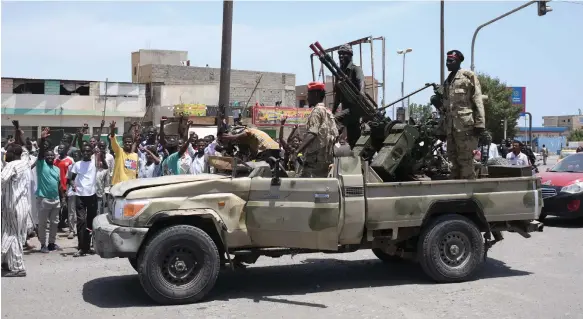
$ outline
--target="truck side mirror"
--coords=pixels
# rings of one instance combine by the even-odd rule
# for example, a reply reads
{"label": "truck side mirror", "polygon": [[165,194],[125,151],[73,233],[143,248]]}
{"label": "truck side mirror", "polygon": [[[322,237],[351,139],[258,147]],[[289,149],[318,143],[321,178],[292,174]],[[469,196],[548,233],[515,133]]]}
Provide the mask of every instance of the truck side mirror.
{"label": "truck side mirror", "polygon": [[546,172],[548,172],[552,169],[548,168],[547,167]]}

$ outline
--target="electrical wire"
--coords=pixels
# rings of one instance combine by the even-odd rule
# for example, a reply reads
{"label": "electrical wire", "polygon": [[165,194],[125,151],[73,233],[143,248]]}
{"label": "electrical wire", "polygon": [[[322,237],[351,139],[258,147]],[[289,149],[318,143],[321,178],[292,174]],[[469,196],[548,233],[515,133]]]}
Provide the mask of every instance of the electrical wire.
{"label": "electrical wire", "polygon": [[578,1],[580,2],[576,1],[554,1],[557,3],[565,3],[570,4],[583,5],[583,1]]}

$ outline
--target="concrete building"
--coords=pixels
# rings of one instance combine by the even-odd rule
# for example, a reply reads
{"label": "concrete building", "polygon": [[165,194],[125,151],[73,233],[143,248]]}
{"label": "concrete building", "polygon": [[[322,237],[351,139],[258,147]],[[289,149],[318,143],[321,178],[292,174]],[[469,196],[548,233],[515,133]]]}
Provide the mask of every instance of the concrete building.
{"label": "concrete building", "polygon": [[543,127],[566,127],[570,131],[581,129],[583,126],[583,115],[565,115],[561,116],[543,116]]}
{"label": "concrete building", "polygon": [[[199,114],[192,120],[205,122],[214,121],[218,101],[220,77],[220,69],[206,66],[191,66],[187,51],[153,50],[141,50],[132,53],[132,81],[146,84],[152,87],[152,95],[147,98],[151,99],[152,112],[148,112],[147,119],[157,119],[161,116],[173,116],[174,109],[181,104],[205,106],[206,110],[205,116]],[[259,71],[237,70],[232,69],[231,73],[230,104],[227,111],[227,115],[232,115],[233,110],[240,110],[249,101],[250,107],[257,102],[266,106],[273,106],[280,101],[282,106],[294,106],[296,98],[295,89],[295,75],[290,73],[263,72]],[[205,119],[200,117],[210,117]],[[260,77],[261,81],[257,84]]]}
{"label": "concrete building", "polygon": [[[379,93],[378,95],[379,83],[375,78],[374,83],[372,76],[365,76],[365,91],[372,97],[376,97],[376,102],[380,105]],[[296,102],[295,106],[300,108],[306,106],[307,108],[307,84],[305,85],[300,85],[296,86]],[[332,108],[333,104],[333,76],[326,76],[326,80],[325,84],[326,88],[326,103],[329,108]]]}
{"label": "concrete building", "polygon": [[[532,138],[552,138],[564,136],[568,136],[568,129],[565,127],[532,127]],[[518,127],[516,138],[524,139],[528,139],[528,133],[529,127]]]}
{"label": "concrete building", "polygon": [[[85,122],[89,125],[91,133],[95,132],[99,127],[105,110],[106,127],[112,119],[117,122],[118,127],[123,128],[125,122],[135,118],[141,118],[146,111],[145,85],[141,84],[118,82],[109,82],[107,86],[107,96],[105,90],[105,82],[98,81],[40,79],[2,78],[1,83],[2,116],[1,120],[2,136],[14,135],[12,120],[18,120],[27,137],[34,139],[38,138],[43,127],[51,127],[51,141],[58,141],[64,133],[75,133]],[[107,126],[102,133],[107,133]]]}

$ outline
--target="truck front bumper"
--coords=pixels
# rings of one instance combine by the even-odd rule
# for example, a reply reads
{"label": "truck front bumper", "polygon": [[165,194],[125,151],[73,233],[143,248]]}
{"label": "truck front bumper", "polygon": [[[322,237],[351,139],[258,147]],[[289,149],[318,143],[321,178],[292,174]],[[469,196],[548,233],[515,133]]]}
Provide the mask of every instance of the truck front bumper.
{"label": "truck front bumper", "polygon": [[93,222],[93,246],[96,253],[102,258],[129,257],[136,257],[140,247],[148,231],[148,228],[141,228],[125,227],[112,224],[109,219],[107,214],[101,214],[96,217]]}

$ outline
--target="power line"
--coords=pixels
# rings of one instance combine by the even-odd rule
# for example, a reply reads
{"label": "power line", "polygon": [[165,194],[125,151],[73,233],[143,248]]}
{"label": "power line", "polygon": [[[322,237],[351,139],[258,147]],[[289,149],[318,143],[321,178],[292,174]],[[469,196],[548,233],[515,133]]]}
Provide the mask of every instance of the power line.
{"label": "power line", "polygon": [[570,4],[583,5],[583,2],[571,1],[556,1],[556,3],[565,3]]}

